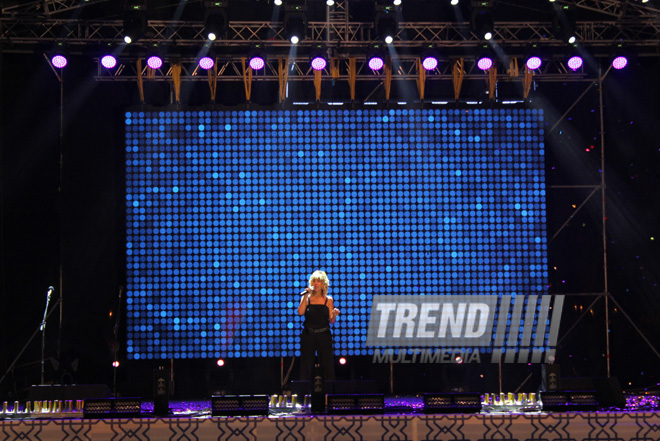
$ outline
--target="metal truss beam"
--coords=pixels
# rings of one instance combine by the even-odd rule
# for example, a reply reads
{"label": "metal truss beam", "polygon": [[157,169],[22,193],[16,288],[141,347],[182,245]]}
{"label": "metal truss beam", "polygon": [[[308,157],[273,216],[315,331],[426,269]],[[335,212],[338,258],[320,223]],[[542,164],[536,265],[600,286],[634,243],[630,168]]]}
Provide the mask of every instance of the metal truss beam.
{"label": "metal truss beam", "polygon": [[[4,41],[2,51],[32,50],[36,47],[63,43],[72,49],[86,48],[91,49],[109,45],[121,46],[123,22],[119,20],[96,22],[64,19],[36,20],[1,18],[0,25]],[[660,55],[660,15],[651,17],[628,20],[624,23],[616,21],[577,22],[576,33],[582,46],[588,49],[594,47],[611,48],[615,45],[634,47],[649,56]],[[393,48],[419,48],[431,45],[442,48],[480,49],[484,44],[469,29],[468,23],[443,22],[430,23],[406,22],[400,24]],[[320,44],[338,48],[367,47],[377,43],[374,33],[373,23],[341,22],[309,22],[307,38],[297,46],[302,48]],[[230,22],[228,39],[214,42],[213,48],[246,47],[258,43],[267,48],[291,49],[291,44],[283,36],[281,23],[257,22]],[[552,36],[550,23],[540,22],[496,22],[494,43],[508,47],[523,47],[534,44],[546,47],[566,47],[565,43]],[[144,47],[167,43],[175,43],[178,48],[192,47],[201,48],[205,43],[202,23],[175,21],[149,21],[148,37],[139,41]],[[328,41],[328,34],[334,38]]]}
{"label": "metal truss beam", "polygon": [[[582,69],[575,72],[568,68],[564,59],[549,59],[533,76],[534,81],[554,82],[575,81],[594,81],[593,75]],[[99,81],[136,81],[138,76],[137,66],[136,62],[125,62],[110,70],[99,66],[95,79]],[[419,78],[416,65],[417,57],[406,56],[394,59],[392,81],[414,81]],[[242,72],[242,61],[238,59],[218,59],[217,77],[220,82],[240,82],[244,80]],[[288,60],[288,82],[314,81],[314,75],[307,57],[296,57]],[[195,59],[182,59],[182,67],[181,80],[208,82],[208,74],[197,66]],[[453,62],[445,58],[434,71],[426,73],[426,81],[444,81],[451,82],[453,78]],[[268,59],[264,70],[253,73],[252,81],[261,82],[278,82],[278,59]],[[382,81],[384,76],[383,72],[374,72],[367,66],[366,59],[356,59],[356,81]],[[474,59],[464,59],[464,80],[486,81],[488,75],[478,69]],[[165,66],[147,77],[148,68],[144,67],[139,74],[147,81],[172,82],[172,66]],[[522,82],[523,78],[522,69],[518,72],[510,71],[507,66],[501,66],[497,78],[498,82]],[[339,62],[339,77],[333,80],[328,70],[323,72],[323,80],[348,81],[349,60],[343,57]],[[522,67],[522,60],[518,63]]]}
{"label": "metal truss beam", "polygon": [[[654,7],[650,5],[641,4],[625,0],[559,0],[563,4],[572,5],[577,8],[599,13],[609,16],[619,18],[626,16],[650,16],[660,14],[660,9]],[[16,2],[17,4],[2,7],[2,14],[6,16],[13,15],[20,15],[33,14],[42,15],[50,17],[57,14],[61,14],[100,3],[108,2],[109,0],[35,0],[31,1]]]}

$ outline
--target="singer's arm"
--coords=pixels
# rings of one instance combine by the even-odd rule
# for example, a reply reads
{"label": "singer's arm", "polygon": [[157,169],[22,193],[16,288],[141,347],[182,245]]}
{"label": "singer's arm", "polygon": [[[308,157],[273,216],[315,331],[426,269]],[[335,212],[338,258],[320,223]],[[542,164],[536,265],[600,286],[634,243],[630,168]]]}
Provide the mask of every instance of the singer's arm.
{"label": "singer's arm", "polygon": [[300,302],[298,308],[298,314],[301,316],[305,314],[306,306],[307,308],[308,289],[306,288],[301,294],[300,298]]}
{"label": "singer's arm", "polygon": [[339,315],[340,311],[334,307],[334,302],[332,298],[328,296],[328,306],[327,304],[329,311],[329,322],[330,324],[334,324],[336,320],[337,315]]}

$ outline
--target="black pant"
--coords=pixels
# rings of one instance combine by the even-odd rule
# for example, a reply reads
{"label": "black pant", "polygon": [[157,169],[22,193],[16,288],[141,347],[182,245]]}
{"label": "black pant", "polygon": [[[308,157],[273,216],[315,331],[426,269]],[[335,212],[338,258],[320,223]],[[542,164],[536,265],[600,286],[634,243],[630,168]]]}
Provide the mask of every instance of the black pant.
{"label": "black pant", "polygon": [[323,370],[324,380],[334,380],[335,376],[332,343],[332,336],[330,331],[318,333],[311,333],[303,330],[301,336],[301,362],[300,381],[309,380],[311,375],[311,369],[314,363],[315,353],[318,353],[318,362]]}

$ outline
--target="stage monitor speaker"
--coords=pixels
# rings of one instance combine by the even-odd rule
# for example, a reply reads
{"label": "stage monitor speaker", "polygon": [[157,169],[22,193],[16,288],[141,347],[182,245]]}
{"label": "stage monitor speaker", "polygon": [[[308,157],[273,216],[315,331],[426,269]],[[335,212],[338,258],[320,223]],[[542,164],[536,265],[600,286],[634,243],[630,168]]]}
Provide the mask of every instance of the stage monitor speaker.
{"label": "stage monitor speaker", "polygon": [[103,398],[112,396],[112,392],[106,384],[81,384],[79,385],[34,385],[29,389],[27,400],[33,402],[37,401],[70,400],[81,400],[93,398]]}
{"label": "stage monitor speaker", "polygon": [[428,414],[441,413],[476,413],[481,411],[481,395],[477,393],[428,393],[423,395],[424,401],[424,413]]}
{"label": "stage monitor speaker", "polygon": [[330,394],[326,396],[326,408],[328,414],[380,414],[384,413],[384,394]]}
{"label": "stage monitor speaker", "polygon": [[141,412],[141,398],[95,398],[84,400],[83,409],[83,416],[86,418],[104,418],[131,417],[140,416]]}
{"label": "stage monitor speaker", "polygon": [[578,411],[594,411],[599,408],[599,404],[596,391],[590,390],[585,391],[548,391],[540,393],[543,411],[557,412]]}
{"label": "stage monitor speaker", "polygon": [[212,395],[211,406],[212,416],[267,416],[269,411],[270,396],[266,395],[226,395],[222,396]]}
{"label": "stage monitor speaker", "polygon": [[621,409],[625,407],[626,401],[617,377],[564,377],[561,380],[562,390],[592,390],[596,391],[598,401],[601,408],[608,408],[613,407]]}

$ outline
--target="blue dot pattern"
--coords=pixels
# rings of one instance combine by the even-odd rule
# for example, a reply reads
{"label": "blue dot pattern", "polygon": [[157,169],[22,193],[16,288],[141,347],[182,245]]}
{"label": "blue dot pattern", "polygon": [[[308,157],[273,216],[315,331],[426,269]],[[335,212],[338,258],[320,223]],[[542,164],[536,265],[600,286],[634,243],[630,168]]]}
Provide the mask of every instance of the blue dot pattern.
{"label": "blue dot pattern", "polygon": [[130,359],[299,356],[298,338],[302,321],[296,311],[300,293],[314,269],[326,270],[331,280],[330,292],[342,313],[333,329],[337,355],[368,355],[374,352],[365,345],[372,297],[377,294],[531,295],[547,293],[547,250],[542,109],[288,110],[126,112],[127,351]]}

